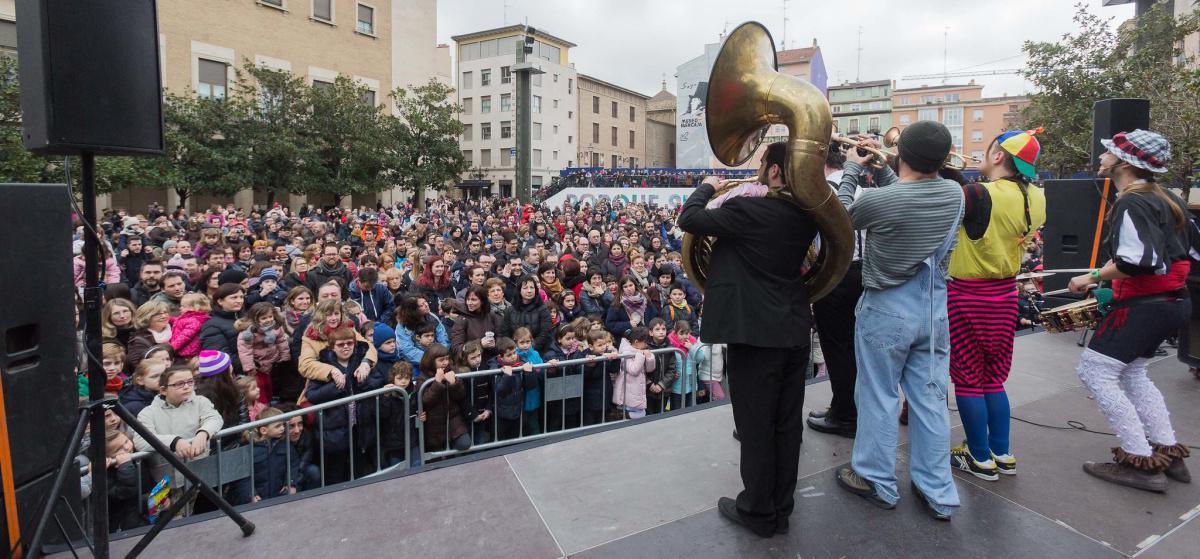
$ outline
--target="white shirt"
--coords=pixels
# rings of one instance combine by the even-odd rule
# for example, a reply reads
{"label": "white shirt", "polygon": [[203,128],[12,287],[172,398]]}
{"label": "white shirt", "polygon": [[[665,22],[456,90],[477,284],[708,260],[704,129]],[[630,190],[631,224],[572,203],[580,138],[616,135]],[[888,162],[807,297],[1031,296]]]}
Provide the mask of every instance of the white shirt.
{"label": "white shirt", "polygon": [[[861,261],[862,257],[862,252],[865,242],[867,234],[865,230],[855,231],[855,243],[852,261]],[[826,177],[827,181],[836,193],[844,174],[844,170],[837,170]],[[855,190],[855,200],[863,193],[863,187],[859,184]]]}

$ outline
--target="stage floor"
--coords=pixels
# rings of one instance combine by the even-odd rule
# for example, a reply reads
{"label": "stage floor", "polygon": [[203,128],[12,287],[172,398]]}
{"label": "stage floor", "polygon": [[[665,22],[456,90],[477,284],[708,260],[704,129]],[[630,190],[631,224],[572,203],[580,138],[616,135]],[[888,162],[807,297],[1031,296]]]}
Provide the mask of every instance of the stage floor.
{"label": "stage floor", "polygon": [[[1067,557],[1094,558],[1131,556],[1165,558],[1196,556],[1200,544],[1200,484],[1171,483],[1168,494],[1158,495],[1111,485],[1087,476],[1079,467],[1086,460],[1108,460],[1116,438],[1069,429],[1057,430],[1014,421],[1012,439],[1021,473],[991,483],[955,472],[963,505],[949,524],[931,520],[912,496],[906,477],[906,444],[899,449],[902,501],[894,511],[883,511],[835,487],[833,469],[849,461],[852,440],[807,431],[801,457],[797,504],[789,535],[762,540],[730,524],[715,512],[716,499],[739,491],[738,445],[730,436],[732,421],[729,406],[719,406],[387,480],[248,511],[247,517],[259,526],[256,535],[243,539],[231,521],[221,518],[190,522],[164,531],[144,555],[148,557],[229,557],[284,558],[365,556],[426,557],[615,558],[681,556],[691,559],[713,557]],[[1015,417],[1058,427],[1073,419],[1101,432],[1109,429],[1075,376],[1078,336],[1038,334],[1018,338],[1009,389]],[[1200,385],[1173,356],[1154,361],[1150,372],[1165,396],[1181,441],[1200,444]],[[810,385],[805,408],[823,408],[829,401],[828,382]],[[125,554],[134,539],[113,542],[113,555]],[[952,442],[962,440],[961,427],[954,427]],[[1200,474],[1200,459],[1191,458],[1190,466]]]}

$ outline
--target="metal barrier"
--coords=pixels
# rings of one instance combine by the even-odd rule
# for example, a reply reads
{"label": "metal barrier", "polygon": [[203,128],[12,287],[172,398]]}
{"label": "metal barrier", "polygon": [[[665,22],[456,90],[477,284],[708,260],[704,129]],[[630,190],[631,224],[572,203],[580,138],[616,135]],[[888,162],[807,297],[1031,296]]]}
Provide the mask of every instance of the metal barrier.
{"label": "metal barrier", "polygon": [[[491,392],[483,395],[492,403],[487,416],[476,409],[469,410],[467,424],[471,445],[460,449],[452,449],[450,402],[449,385],[443,384],[442,394],[446,401],[437,420],[444,421],[445,440],[440,450],[427,449],[426,422],[418,422],[418,437],[422,462],[472,451],[483,450],[592,429],[599,426],[627,420],[624,413],[617,419],[610,419],[608,412],[614,408],[611,399],[613,383],[619,380],[623,385],[624,361],[634,354],[620,354],[612,358],[598,356],[534,365],[534,372],[552,369],[548,374],[536,375],[535,380],[542,386],[541,422],[532,429],[534,433],[526,434],[527,422],[524,401],[526,373],[514,369],[512,375],[517,377],[518,392],[522,395],[521,413],[517,419],[506,419],[505,436],[501,441],[501,420],[496,416],[495,403],[498,399],[498,375],[503,375],[503,369],[488,369],[455,375],[455,385],[462,381],[466,395],[454,399],[473,404],[481,400],[476,393],[477,385]],[[680,381],[686,377],[688,356],[681,349],[671,347],[651,350],[655,355],[675,353],[676,357],[676,370],[680,371]],[[419,414],[427,414],[427,393],[436,380],[429,377],[417,392]],[[594,392],[596,382],[600,385],[600,410],[590,409],[587,394],[589,383]],[[665,411],[671,391],[668,386],[662,393],[660,414]],[[540,430],[551,425],[551,404],[556,408],[557,421],[553,430]],[[516,437],[508,436],[512,427],[512,421],[516,421]],[[480,426],[491,431],[490,438],[476,429]],[[568,407],[576,403],[579,409],[568,414]],[[594,367],[604,364],[597,379]],[[687,406],[688,398],[680,398],[682,408]],[[610,363],[618,363],[617,369],[609,372]],[[593,377],[588,380],[590,364]],[[436,420],[427,416],[427,421]]]}

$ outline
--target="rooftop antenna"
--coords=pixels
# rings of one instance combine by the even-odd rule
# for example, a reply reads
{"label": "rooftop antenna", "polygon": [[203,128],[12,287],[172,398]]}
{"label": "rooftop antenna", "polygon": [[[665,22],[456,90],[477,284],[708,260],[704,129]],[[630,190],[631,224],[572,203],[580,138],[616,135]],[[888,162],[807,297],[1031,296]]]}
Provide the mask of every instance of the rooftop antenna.
{"label": "rooftop antenna", "polygon": [[507,16],[509,5],[508,0],[504,0],[503,5],[503,23],[506,27],[508,21]]}
{"label": "rooftop antenna", "polygon": [[948,32],[950,28],[949,26],[945,26],[944,31],[944,44],[943,67],[943,71],[942,84],[945,85],[948,79]]}
{"label": "rooftop antenna", "polygon": [[788,12],[788,4],[790,0],[782,0],[783,10],[783,27],[781,45],[783,50],[787,50],[787,30],[789,21]]}
{"label": "rooftop antenna", "polygon": [[861,70],[861,57],[863,49],[862,44],[863,27],[860,25],[858,28],[858,41],[857,52],[856,73],[856,77],[855,82],[860,82]]}

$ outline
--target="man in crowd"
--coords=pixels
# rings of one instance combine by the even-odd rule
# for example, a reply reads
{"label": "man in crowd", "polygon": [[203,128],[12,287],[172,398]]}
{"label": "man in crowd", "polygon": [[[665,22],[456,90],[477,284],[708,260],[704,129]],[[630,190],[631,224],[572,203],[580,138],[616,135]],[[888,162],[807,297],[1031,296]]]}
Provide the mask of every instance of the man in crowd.
{"label": "man in crowd", "polygon": [[140,305],[148,301],[161,290],[161,279],[164,272],[164,268],[161,262],[156,260],[152,260],[143,263],[139,275],[139,282],[131,288],[131,293],[135,304]]}

